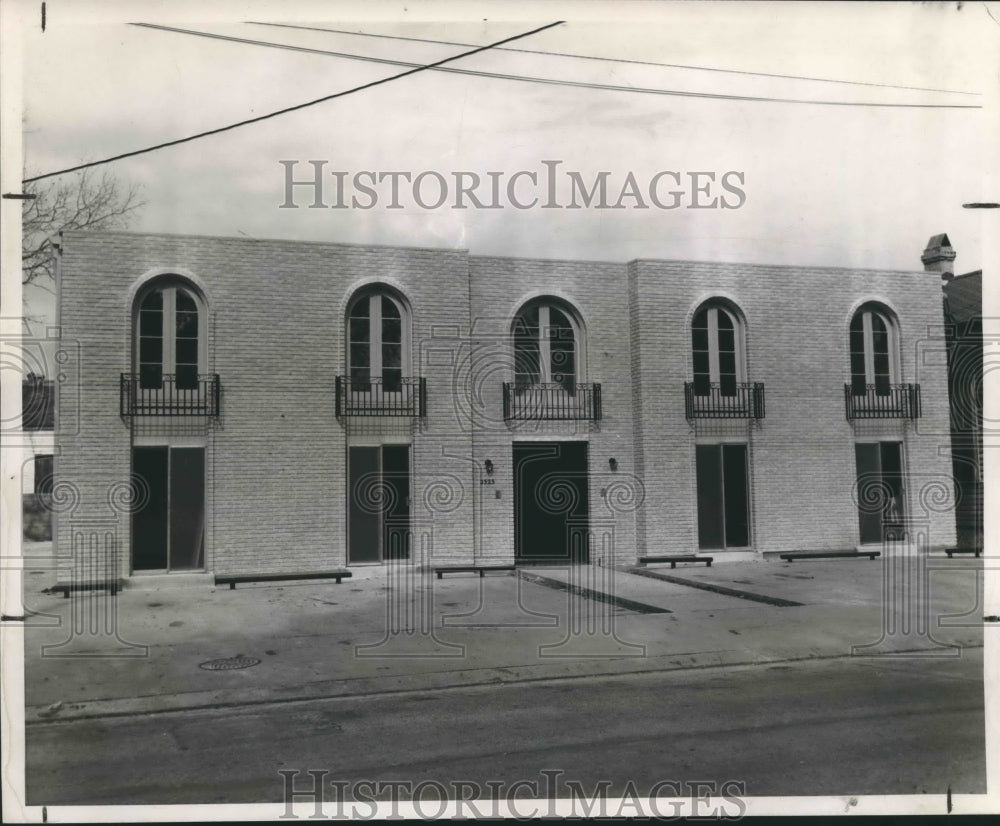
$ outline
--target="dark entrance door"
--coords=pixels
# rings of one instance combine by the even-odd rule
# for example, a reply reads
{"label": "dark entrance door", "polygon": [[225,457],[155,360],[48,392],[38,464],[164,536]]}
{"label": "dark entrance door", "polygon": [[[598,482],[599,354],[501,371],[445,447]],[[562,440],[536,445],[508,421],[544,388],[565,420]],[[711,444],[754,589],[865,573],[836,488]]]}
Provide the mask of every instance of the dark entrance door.
{"label": "dark entrance door", "polygon": [[137,571],[164,570],[197,570],[204,567],[204,527],[205,469],[204,448],[173,448],[166,446],[133,447],[133,472],[145,486],[132,517],[132,569]]}
{"label": "dark entrance door", "polygon": [[708,445],[696,445],[696,462],[699,546],[703,549],[721,549],[729,547],[745,547],[750,544],[749,515],[749,494],[747,458],[747,446],[743,444],[712,444]]}
{"label": "dark entrance door", "polygon": [[371,447],[350,447],[348,455],[348,560],[351,564],[378,562],[388,559],[408,559],[410,555],[410,478],[408,445],[383,445]]}
{"label": "dark entrance door", "polygon": [[902,530],[904,516],[903,509],[904,498],[901,442],[855,443],[860,540],[862,544],[882,542]]}
{"label": "dark entrance door", "polygon": [[515,554],[518,562],[551,564],[588,562],[587,538],[589,512],[587,442],[514,442],[513,447]]}

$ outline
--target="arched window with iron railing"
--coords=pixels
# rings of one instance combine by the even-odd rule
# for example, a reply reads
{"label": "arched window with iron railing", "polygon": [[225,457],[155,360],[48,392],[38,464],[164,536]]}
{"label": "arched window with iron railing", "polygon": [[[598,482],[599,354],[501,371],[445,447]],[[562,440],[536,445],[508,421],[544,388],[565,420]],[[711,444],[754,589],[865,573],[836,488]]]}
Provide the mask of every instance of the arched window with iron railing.
{"label": "arched window with iron railing", "polygon": [[121,375],[121,412],[123,416],[146,415],[162,416],[219,415],[219,380],[217,375],[208,374],[207,331],[207,304],[201,292],[186,279],[175,275],[164,275],[154,279],[137,293],[133,309],[132,370]]}
{"label": "arched window with iron railing", "polygon": [[692,317],[690,330],[692,381],[685,384],[685,405],[687,418],[735,418],[762,419],[764,415],[764,384],[748,382],[747,375],[746,333],[742,315],[730,302],[720,299],[712,299],[699,306]]}
{"label": "arched window with iron railing", "polygon": [[553,297],[540,297],[525,303],[515,314],[511,327],[513,354],[513,382],[504,384],[504,420],[529,419],[588,419],[595,422],[601,418],[600,384],[584,382],[584,328],[579,316],[568,303]]}

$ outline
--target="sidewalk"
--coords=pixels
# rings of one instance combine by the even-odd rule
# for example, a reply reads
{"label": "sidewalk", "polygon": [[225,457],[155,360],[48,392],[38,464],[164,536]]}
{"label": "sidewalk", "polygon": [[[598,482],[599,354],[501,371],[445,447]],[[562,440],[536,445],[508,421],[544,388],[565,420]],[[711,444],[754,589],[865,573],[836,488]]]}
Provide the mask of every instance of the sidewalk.
{"label": "sidewalk", "polygon": [[[742,664],[918,649],[935,656],[961,655],[946,645],[982,646],[981,559],[930,559],[928,568],[929,600],[917,601],[900,592],[886,603],[882,596],[887,567],[879,560],[833,560],[787,563],[744,561],[703,566],[651,566],[647,569],[684,582],[670,582],[594,566],[522,569],[523,575],[450,575],[441,580],[413,568],[361,567],[345,582],[295,582],[227,587],[127,589],[114,598],[99,591],[64,597],[41,592],[55,581],[47,547],[26,548],[25,570],[27,723],[39,721],[556,678]],[[895,616],[925,614],[930,633],[884,634],[886,612]],[[693,587],[688,582],[802,603],[795,607],[783,607]],[[649,614],[579,595],[581,588],[622,598],[656,611]],[[202,664],[239,657],[258,659],[259,664],[232,670],[207,670]]]}

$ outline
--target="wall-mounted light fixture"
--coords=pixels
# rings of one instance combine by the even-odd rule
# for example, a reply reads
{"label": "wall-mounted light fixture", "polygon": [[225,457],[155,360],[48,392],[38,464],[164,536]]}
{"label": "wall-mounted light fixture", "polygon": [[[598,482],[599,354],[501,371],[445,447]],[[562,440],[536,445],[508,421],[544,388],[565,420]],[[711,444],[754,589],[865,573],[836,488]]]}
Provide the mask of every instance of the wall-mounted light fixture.
{"label": "wall-mounted light fixture", "polygon": [[494,467],[492,460],[487,459],[484,463],[485,471],[488,477],[493,475]]}
{"label": "wall-mounted light fixture", "polygon": [[611,471],[613,472],[617,471],[618,467],[618,462],[616,458],[612,457],[609,460],[609,466]]}

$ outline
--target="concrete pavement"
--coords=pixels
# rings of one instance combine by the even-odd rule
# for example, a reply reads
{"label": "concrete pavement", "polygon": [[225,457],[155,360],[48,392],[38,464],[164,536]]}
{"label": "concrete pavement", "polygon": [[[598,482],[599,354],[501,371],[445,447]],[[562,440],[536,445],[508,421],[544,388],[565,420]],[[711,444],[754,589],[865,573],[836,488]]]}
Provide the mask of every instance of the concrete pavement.
{"label": "concrete pavement", "polygon": [[[115,597],[89,591],[68,599],[44,592],[56,579],[49,545],[26,547],[25,573],[27,721],[54,720],[521,681],[909,651],[946,658],[982,644],[982,560],[931,558],[909,561],[829,560],[791,563],[717,559],[715,566],[649,566],[673,582],[595,566],[522,569],[524,575],[450,575],[441,580],[411,567],[356,567],[353,578],[337,585],[330,581],[242,585],[234,591],[202,584],[180,589],[152,577],[146,589],[128,588]],[[706,590],[706,586],[801,603],[786,607]],[[208,671],[206,664],[242,657],[261,661],[247,668]],[[592,598],[599,593],[625,599],[630,608]],[[904,589],[900,573],[915,575]]]}

